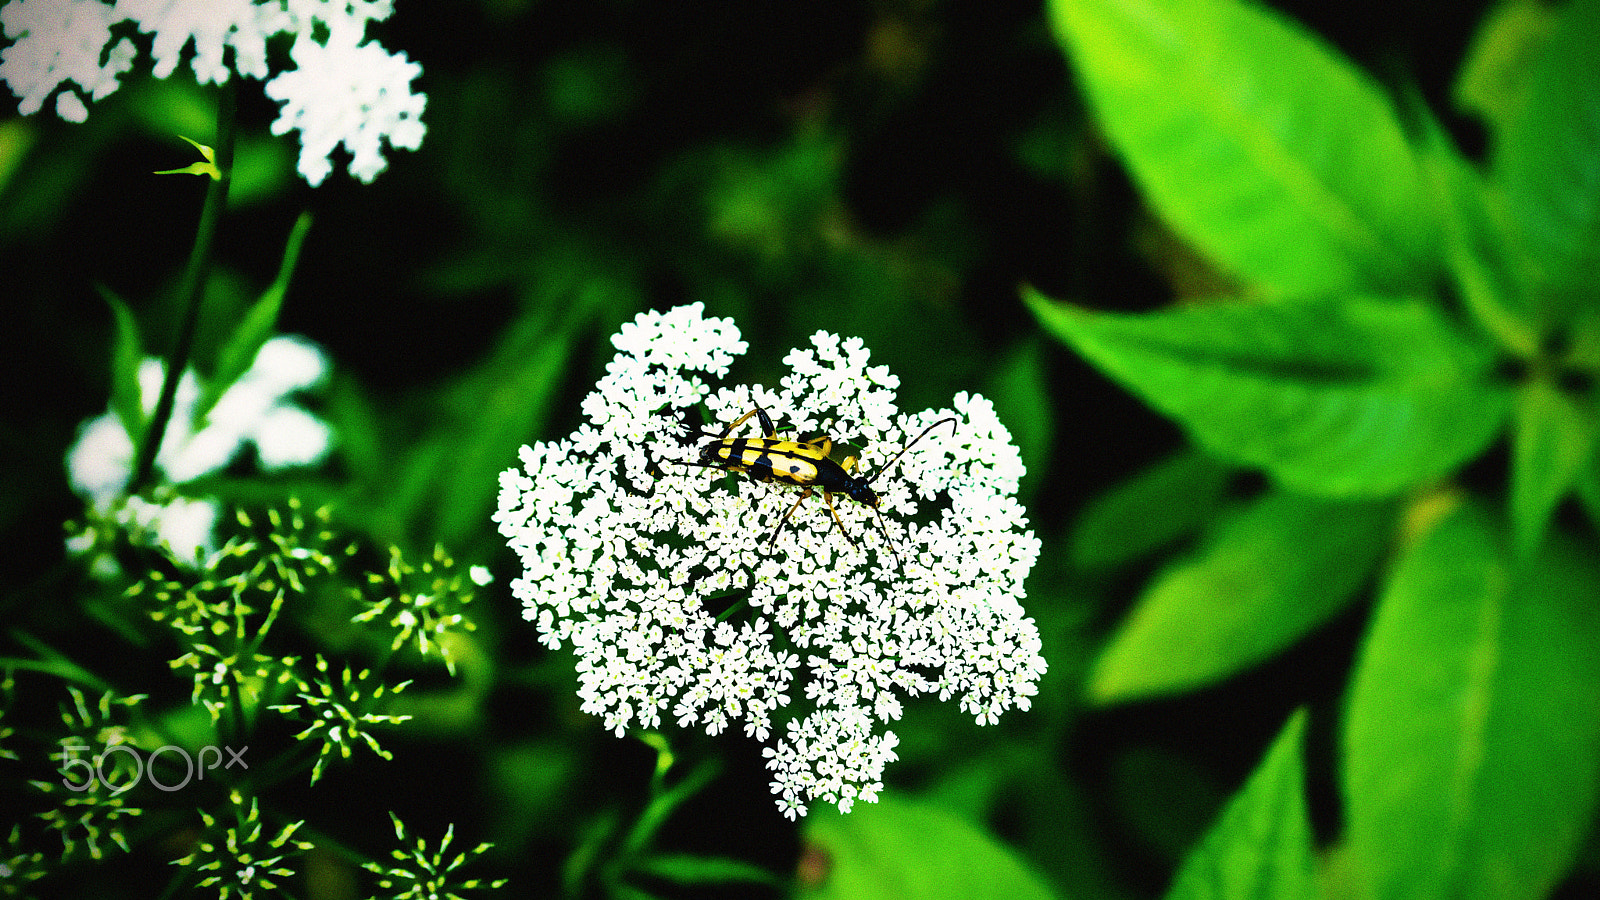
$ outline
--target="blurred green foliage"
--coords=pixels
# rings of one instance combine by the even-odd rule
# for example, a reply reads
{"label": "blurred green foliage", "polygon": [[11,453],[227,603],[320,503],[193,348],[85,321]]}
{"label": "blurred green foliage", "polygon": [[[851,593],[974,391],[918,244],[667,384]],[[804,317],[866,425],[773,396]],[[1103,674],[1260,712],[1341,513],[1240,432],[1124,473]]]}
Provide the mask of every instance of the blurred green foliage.
{"label": "blurred green foliage", "polygon": [[[1599,1],[1433,8],[1420,31],[1305,2],[1281,12],[1237,0],[697,4],[402,0],[382,36],[424,64],[429,137],[368,187],[337,177],[313,192],[293,174],[293,146],[267,133],[271,104],[242,90],[233,184],[197,333],[194,363],[219,391],[264,337],[263,319],[328,347],[335,380],[314,404],[338,435],[331,466],[268,477],[230,469],[190,488],[242,508],[328,504],[353,541],[425,559],[437,542],[498,579],[476,593],[474,638],[453,645],[460,678],[421,675],[393,708],[413,718],[383,742],[392,754],[266,794],[269,813],[314,822],[318,847],[294,896],[366,896],[357,859],[385,859],[398,816],[432,841],[453,821],[463,849],[494,841],[472,868],[522,895],[725,896],[805,896],[972,897],[1003,883],[1012,897],[1589,897],[1600,878],[1594,819],[1600,756],[1597,398],[1600,352]],[[1028,586],[1051,668],[1033,710],[986,730],[935,704],[909,710],[883,804],[789,826],[772,809],[758,752],[743,742],[674,735],[679,764],[664,783],[658,749],[613,738],[577,710],[570,658],[538,648],[507,589],[515,564],[489,522],[497,480],[523,443],[567,433],[620,325],[639,310],[696,301],[735,320],[753,348],[734,378],[773,385],[784,353],[818,330],[861,336],[914,409],[971,389],[993,397],[1030,470],[1022,490],[1047,549]],[[80,422],[109,408],[131,421],[129,372],[142,353],[170,353],[183,313],[173,296],[201,207],[202,181],[149,174],[185,165],[214,128],[214,96],[177,77],[132,81],[77,126],[41,117],[0,121],[0,294],[6,299],[4,449],[11,471],[0,514],[14,567],[0,606],[5,658],[32,660],[0,725],[0,750],[15,749],[58,705],[47,675],[187,711],[188,681],[173,677],[152,639],[112,613],[115,597],[64,555],[59,524],[82,515],[61,464]],[[303,598],[287,653],[386,656],[331,592]],[[135,845],[134,854],[71,870],[67,891],[139,897],[186,848]],[[43,758],[0,759],[0,807],[36,811],[19,773],[51,777]],[[0,849],[18,872],[33,819]],[[314,223],[287,268],[284,249],[304,212]]]}

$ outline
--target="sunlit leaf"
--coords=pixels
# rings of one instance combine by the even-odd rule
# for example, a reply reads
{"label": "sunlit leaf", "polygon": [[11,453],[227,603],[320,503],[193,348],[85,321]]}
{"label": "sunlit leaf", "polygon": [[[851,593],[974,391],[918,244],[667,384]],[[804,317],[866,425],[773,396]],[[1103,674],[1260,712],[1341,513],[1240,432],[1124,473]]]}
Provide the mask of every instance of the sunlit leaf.
{"label": "sunlit leaf", "polygon": [[1580,472],[1594,457],[1597,429],[1596,413],[1591,404],[1569,394],[1543,378],[1533,378],[1520,387],[1515,404],[1511,486],[1511,511],[1516,547],[1526,554],[1539,543],[1557,503],[1573,486]]}
{"label": "sunlit leaf", "polygon": [[966,821],[935,806],[883,797],[876,804],[859,803],[845,816],[824,808],[813,811],[807,820],[806,837],[830,863],[819,885],[797,895],[808,900],[863,900],[892,897],[902,900],[1047,900],[1055,895],[1009,850]]}
{"label": "sunlit leaf", "polygon": [[157,171],[152,174],[194,174],[208,177],[214,180],[222,179],[222,174],[215,161],[215,152],[213,148],[199,143],[191,139],[180,135],[181,138],[193,146],[203,156],[203,161],[195,162],[181,168]]}
{"label": "sunlit leaf", "polygon": [[1541,266],[1547,297],[1559,305],[1573,302],[1571,294],[1595,295],[1593,275],[1600,265],[1600,155],[1594,151],[1600,144],[1600,66],[1595,63],[1595,48],[1600,45],[1600,0],[1574,0],[1566,5],[1554,32],[1533,67],[1525,105],[1507,121],[1497,143],[1492,172],[1504,190],[1528,255]]}
{"label": "sunlit leaf", "polygon": [[1519,251],[1504,200],[1486,181],[1477,167],[1465,159],[1437,119],[1419,102],[1412,107],[1421,129],[1420,151],[1428,182],[1444,218],[1444,253],[1457,290],[1466,309],[1499,345],[1523,360],[1537,357],[1544,339],[1531,296],[1532,267]]}
{"label": "sunlit leaf", "polygon": [[227,390],[250,368],[261,348],[275,333],[276,324],[310,221],[309,216],[302,214],[297,220],[291,231],[278,272],[273,282],[258,300],[250,307],[219,352],[215,371],[207,382],[193,413],[194,422],[201,422]]}
{"label": "sunlit leaf", "polygon": [[1433,306],[1419,299],[1352,297],[1329,301],[1271,304],[1230,301],[1135,315],[1099,313],[1049,301],[1030,291],[1026,298],[1043,325],[1101,369],[1188,430],[1201,447],[1222,459],[1263,467],[1293,490],[1323,496],[1382,496],[1439,477],[1479,453],[1500,430],[1508,407],[1507,392],[1491,380],[1491,354],[1459,333]]}
{"label": "sunlit leaf", "polygon": [[1090,675],[1088,692],[1095,702],[1113,702],[1185,690],[1223,679],[1282,650],[1343,609],[1374,567],[1390,530],[1392,507],[1386,503],[1318,500],[1277,492],[1265,495],[1217,529],[1201,552],[1158,576],[1109,643]]}
{"label": "sunlit leaf", "polygon": [[110,407],[117,416],[127,434],[136,442],[143,436],[145,424],[138,374],[144,355],[141,337],[136,319],[124,300],[108,288],[102,286],[98,290],[114,312],[115,334],[111,365],[111,388]]}
{"label": "sunlit leaf", "polygon": [[1312,838],[1306,802],[1301,757],[1307,715],[1300,710],[1289,721],[1243,789],[1233,799],[1197,849],[1184,861],[1166,900],[1313,900],[1319,896]]}
{"label": "sunlit leaf", "polygon": [[783,882],[772,873],[753,863],[727,857],[714,857],[685,854],[654,854],[640,861],[634,868],[639,873],[671,883],[685,885],[722,885],[738,883],[778,886]]}
{"label": "sunlit leaf", "polygon": [[1303,28],[1262,6],[1230,0],[1051,0],[1051,18],[1104,129],[1136,179],[1162,215],[1193,243],[1246,282],[1292,296],[1354,290],[1406,292],[1426,286],[1436,263],[1437,231],[1417,164],[1387,97],[1366,75]]}
{"label": "sunlit leaf", "polygon": [[1453,88],[1454,102],[1463,111],[1473,113],[1497,128],[1518,111],[1526,100],[1530,62],[1542,48],[1552,29],[1556,17],[1552,6],[1543,0],[1500,0],[1480,22],[1465,56]]}
{"label": "sunlit leaf", "polygon": [[1522,899],[1544,898],[1568,867],[1591,825],[1600,778],[1600,574],[1594,560],[1563,541],[1549,540],[1532,560],[1513,562],[1489,512],[1467,504],[1438,520],[1400,559],[1379,604],[1355,670],[1346,722],[1344,786],[1351,870],[1365,897],[1377,900],[1423,897]]}

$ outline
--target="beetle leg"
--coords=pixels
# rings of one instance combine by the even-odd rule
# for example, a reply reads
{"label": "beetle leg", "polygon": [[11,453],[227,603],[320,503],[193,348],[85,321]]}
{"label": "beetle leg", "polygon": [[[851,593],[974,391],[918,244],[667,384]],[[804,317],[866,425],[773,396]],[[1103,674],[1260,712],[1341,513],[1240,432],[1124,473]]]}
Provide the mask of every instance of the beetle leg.
{"label": "beetle leg", "polygon": [[762,407],[756,406],[754,411],[757,415],[765,438],[771,438],[775,436],[777,432],[771,419]]}
{"label": "beetle leg", "polygon": [[893,541],[889,536],[882,522],[882,518],[881,514],[875,506],[872,510],[874,514],[876,523],[884,542],[890,549],[892,554],[895,559],[897,569],[901,568],[902,564],[896,548]]}
{"label": "beetle leg", "polygon": [[814,493],[812,487],[806,487],[796,501],[782,518],[769,539],[768,548],[769,554],[775,547],[776,541],[789,519],[798,509],[802,503]]}
{"label": "beetle leg", "polygon": [[832,494],[825,490],[821,493],[825,502],[841,534],[854,549],[857,546],[855,542],[846,531],[838,514],[835,506],[832,501]]}
{"label": "beetle leg", "polygon": [[753,415],[757,417],[762,430],[763,437],[770,438],[775,436],[776,430],[771,419],[764,409],[754,399],[753,388],[749,388],[749,395],[752,409],[729,425],[722,433],[718,440],[726,439],[731,432],[745,422]]}
{"label": "beetle leg", "polygon": [[719,442],[726,439],[733,431],[746,422],[753,416],[759,415],[764,429],[769,437],[771,433],[771,420],[760,407],[756,407],[729,424],[721,431],[717,438]]}

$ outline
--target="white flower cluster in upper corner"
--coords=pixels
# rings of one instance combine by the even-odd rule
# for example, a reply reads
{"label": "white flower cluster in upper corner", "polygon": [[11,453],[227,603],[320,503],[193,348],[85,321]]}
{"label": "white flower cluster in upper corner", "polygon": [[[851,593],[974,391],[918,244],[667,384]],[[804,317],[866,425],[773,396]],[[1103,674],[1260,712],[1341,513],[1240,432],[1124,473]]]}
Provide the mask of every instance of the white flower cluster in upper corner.
{"label": "white flower cluster in upper corner", "polygon": [[[246,443],[253,444],[261,467],[267,472],[319,463],[333,444],[330,427],[291,401],[290,394],[318,385],[326,376],[328,364],[322,349],[300,337],[276,336],[263,344],[250,368],[217,401],[198,428],[192,417],[202,390],[192,369],[182,375],[156,465],[174,485],[190,482],[228,466]],[[66,458],[71,487],[100,513],[110,513],[132,474],[136,444],[117,415],[110,411],[85,422]],[[118,512],[128,524],[153,530],[158,541],[169,546],[179,560],[191,560],[210,552],[218,508],[212,501],[180,498],[159,505],[134,497]],[[165,364],[158,358],[146,358],[139,369],[141,403],[145,417],[152,415],[165,375]]]}
{"label": "white flower cluster in upper corner", "polygon": [[[619,352],[582,406],[586,421],[567,439],[522,448],[522,468],[503,472],[496,521],[525,568],[512,587],[546,646],[574,646],[583,707],[620,735],[629,727],[658,728],[664,715],[714,734],[740,720],[747,735],[765,743],[778,723],[783,735],[765,750],[779,808],[792,819],[818,798],[848,811],[855,799],[874,800],[898,739],[883,726],[901,717],[901,698],[934,692],[987,725],[1010,707],[1027,709],[1045,668],[1037,628],[1020,606],[1024,581],[1041,549],[1015,496],[1022,468],[1018,452],[987,399],[962,393],[950,409],[901,414],[893,401],[898,379],[881,366],[870,366],[863,342],[822,332],[784,358],[791,371],[776,391],[736,384],[713,389],[704,375],[721,379],[746,347],[732,321],[705,317],[697,303],[662,314],[644,312],[612,339]],[[801,503],[769,554],[768,541],[800,489],[738,478],[732,487],[725,471],[686,466],[699,458],[676,417],[701,404],[719,424],[739,418],[754,402],[766,409],[786,439],[820,431],[861,449],[861,472],[877,472],[929,424],[954,417],[955,428],[938,428],[904,454],[891,474],[873,482],[882,514],[838,494],[832,503],[856,547],[849,545],[819,496]],[[761,437],[755,418],[732,437]],[[785,711],[799,691],[806,711]]]}
{"label": "white flower cluster in upper corner", "polygon": [[191,65],[199,83],[225,83],[231,75],[225,52],[232,49],[232,71],[246,78],[268,79],[267,41],[280,33],[292,36],[291,56],[297,68],[279,73],[266,82],[266,95],[282,104],[273,134],[299,129],[303,138],[298,170],[311,185],[319,185],[333,167],[328,157],[341,143],[352,156],[350,173],[368,183],[386,167],[382,147],[416,150],[426,133],[421,117],[427,97],[411,91],[411,82],[422,73],[420,65],[365,39],[367,23],[386,19],[393,11],[393,0],[12,0],[0,9],[0,27],[12,43],[0,51],[0,76],[20,99],[19,112],[32,115],[55,93],[57,114],[70,121],[83,122],[88,114],[83,95],[96,102],[114,91],[138,54],[134,41],[125,35],[112,43],[112,28],[126,21],[152,38],[153,75],[162,79],[176,71],[186,47],[193,46]]}

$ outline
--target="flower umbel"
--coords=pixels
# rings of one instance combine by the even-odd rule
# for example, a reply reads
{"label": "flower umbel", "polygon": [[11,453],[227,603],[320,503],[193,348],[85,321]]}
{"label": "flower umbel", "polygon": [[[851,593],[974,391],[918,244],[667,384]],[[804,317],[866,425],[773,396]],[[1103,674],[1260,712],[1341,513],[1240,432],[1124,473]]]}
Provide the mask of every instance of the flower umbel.
{"label": "flower umbel", "polygon": [[455,661],[450,649],[455,633],[475,631],[476,626],[464,613],[472,598],[473,573],[460,571],[442,545],[437,545],[430,559],[418,566],[406,561],[397,548],[391,548],[389,565],[384,573],[371,573],[368,577],[369,586],[380,595],[378,599],[365,601],[368,607],[353,617],[354,622],[368,622],[385,616],[395,633],[390,650],[397,650],[406,642],[414,640],[421,655],[438,654],[451,674],[455,675]]}
{"label": "flower umbel", "polygon": [[128,589],[127,595],[142,602],[152,620],[166,624],[177,633],[185,652],[170,662],[172,669],[188,673],[193,682],[192,701],[208,710],[215,724],[231,707],[242,720],[250,718],[258,706],[302,685],[296,670],[297,657],[280,657],[261,652],[268,634],[279,618],[287,598],[306,595],[314,583],[337,571],[339,558],[353,553],[353,546],[336,547],[327,507],[307,512],[296,498],[290,498],[285,509],[269,508],[259,521],[238,510],[235,519],[247,533],[230,538],[224,546],[191,570],[173,567],[169,574],[153,569]]}
{"label": "flower umbel", "polygon": [[283,864],[289,856],[313,848],[309,842],[294,840],[293,835],[304,822],[291,822],[269,838],[265,837],[257,800],[252,797],[247,806],[237,790],[229,793],[236,820],[232,826],[218,829],[218,820],[203,810],[199,811],[207,832],[188,855],[171,862],[206,874],[196,885],[201,888],[217,888],[220,900],[236,897],[247,900],[258,892],[273,893],[278,887],[276,880],[294,875],[296,871]]}
{"label": "flower umbel", "polygon": [[[765,742],[780,719],[783,733],[766,751],[780,810],[793,819],[819,798],[848,811],[856,798],[874,800],[898,739],[883,726],[901,716],[901,698],[936,692],[987,725],[1010,707],[1028,708],[1045,667],[1036,626],[1021,608],[1022,583],[1040,551],[1015,494],[1023,466],[1008,433],[982,396],[958,394],[951,409],[901,413],[893,402],[898,379],[881,366],[869,366],[863,342],[820,332],[783,360],[792,369],[779,388],[712,384],[747,347],[730,321],[704,318],[698,303],[663,314],[644,312],[612,339],[619,352],[582,407],[588,421],[567,439],[522,448],[522,469],[503,472],[496,521],[525,568],[512,587],[547,646],[574,645],[583,707],[620,735],[629,727],[658,728],[663,713],[713,734],[742,719],[745,734]],[[801,502],[769,554],[769,536],[797,500],[798,488],[732,477],[718,469],[693,468],[695,444],[716,436],[686,435],[674,423],[702,403],[715,423],[733,422],[754,403],[763,407],[787,438],[820,431],[856,449],[881,503],[876,512],[841,495],[832,499],[847,540],[819,496]],[[956,419],[907,450],[887,477],[874,476],[918,434],[945,417]],[[797,676],[808,708],[790,710]]]}
{"label": "flower umbel", "polygon": [[[48,828],[57,832],[63,842],[62,861],[74,857],[81,845],[92,859],[102,859],[107,841],[128,853],[130,849],[124,830],[143,810],[126,802],[122,794],[135,785],[143,770],[133,746],[124,713],[137,708],[147,697],[143,694],[119,697],[107,690],[91,705],[79,687],[67,686],[73,703],[61,706],[61,718],[70,736],[60,740],[60,748],[51,757],[58,765],[62,781],[29,781],[40,792],[59,798],[59,805],[39,815]],[[137,763],[139,768],[130,771],[130,765]]]}
{"label": "flower umbel", "polygon": [[23,848],[21,838],[21,825],[13,826],[4,842],[0,844],[0,897],[31,897],[30,884],[46,875],[48,870],[45,854],[38,851],[30,851]]}
{"label": "flower umbel", "polygon": [[382,147],[416,150],[426,133],[421,118],[427,96],[411,92],[411,82],[422,73],[420,65],[365,38],[367,25],[390,17],[394,0],[13,0],[0,9],[0,28],[13,43],[0,52],[0,76],[20,99],[21,114],[37,113],[53,93],[60,117],[80,123],[88,117],[84,95],[95,102],[114,92],[139,52],[127,36],[111,44],[112,28],[126,22],[152,38],[153,75],[163,79],[173,74],[191,45],[191,67],[199,83],[225,84],[233,73],[260,81],[269,78],[267,42],[281,33],[294,37],[290,53],[297,67],[266,80],[265,94],[283,105],[272,133],[302,132],[299,170],[310,185],[318,185],[333,168],[328,156],[341,145],[351,154],[350,173],[368,183],[387,166]]}
{"label": "flower umbel", "polygon": [[318,779],[327,761],[336,749],[342,758],[349,759],[358,739],[383,759],[392,759],[392,754],[381,747],[369,726],[375,724],[398,724],[410,719],[410,715],[391,715],[372,712],[373,708],[382,702],[385,694],[398,694],[409,685],[409,680],[390,687],[366,668],[355,672],[346,663],[340,676],[331,676],[328,661],[318,654],[315,665],[318,673],[297,695],[298,702],[273,705],[269,708],[282,713],[296,715],[310,724],[295,736],[297,740],[315,739],[322,743],[311,777],[313,785]]}
{"label": "flower umbel", "polygon": [[[439,898],[464,900],[456,891],[480,888],[498,889],[507,883],[506,878],[489,881],[474,878],[452,883],[454,871],[485,852],[492,844],[482,843],[471,850],[457,853],[453,859],[445,858],[453,838],[453,823],[448,828],[437,849],[429,851],[425,840],[418,838],[411,850],[397,849],[391,852],[396,865],[385,866],[375,862],[364,863],[364,868],[380,876],[378,883],[385,896],[401,900],[435,900]],[[403,845],[408,843],[404,824],[392,811],[390,815],[397,839]]]}

